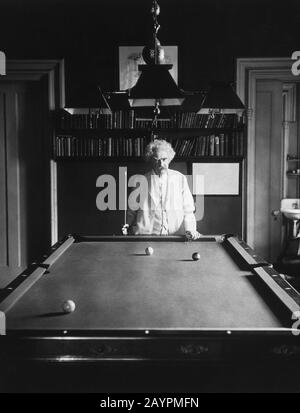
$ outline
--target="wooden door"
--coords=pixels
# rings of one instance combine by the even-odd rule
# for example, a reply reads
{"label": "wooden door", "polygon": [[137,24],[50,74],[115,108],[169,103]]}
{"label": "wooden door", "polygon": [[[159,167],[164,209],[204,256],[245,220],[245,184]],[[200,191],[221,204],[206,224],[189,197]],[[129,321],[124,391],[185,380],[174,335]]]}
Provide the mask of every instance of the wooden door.
{"label": "wooden door", "polygon": [[49,162],[45,158],[47,152],[42,120],[47,96],[47,90],[45,82],[0,82],[0,287],[8,282],[15,276],[24,270],[30,262],[38,257],[49,243],[48,239],[50,231],[47,224],[50,220],[49,215],[49,175],[47,171]]}
{"label": "wooden door", "polygon": [[282,95],[283,89],[283,85],[281,81],[273,80],[257,80],[256,85],[255,130],[255,176],[254,195],[254,246],[256,251],[264,258],[271,262],[275,262],[280,254],[281,250],[281,218],[278,212],[283,192],[282,184],[283,180],[283,169],[282,165],[283,149],[282,127],[283,115],[283,100]]}

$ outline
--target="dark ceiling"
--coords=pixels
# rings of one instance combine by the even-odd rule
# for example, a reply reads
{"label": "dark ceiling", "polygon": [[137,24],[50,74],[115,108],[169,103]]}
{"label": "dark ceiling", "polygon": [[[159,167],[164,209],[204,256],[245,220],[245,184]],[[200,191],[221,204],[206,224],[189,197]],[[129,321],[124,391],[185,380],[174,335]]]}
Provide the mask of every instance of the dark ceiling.
{"label": "dark ceiling", "polygon": [[[89,88],[100,82],[105,90],[118,89],[118,45],[142,45],[146,43],[150,32],[150,14],[151,0],[19,0],[0,0],[0,50],[5,51],[8,59],[16,59],[65,58],[68,79],[72,86],[72,93],[78,96],[80,87]],[[273,1],[257,0],[157,0],[161,6],[159,40],[166,45],[178,45],[179,58],[178,65],[180,86],[191,90],[205,87],[208,81],[213,79],[234,81],[235,73],[235,58],[240,57],[281,57],[291,56],[292,52],[300,49],[299,25],[300,21],[300,0]]]}

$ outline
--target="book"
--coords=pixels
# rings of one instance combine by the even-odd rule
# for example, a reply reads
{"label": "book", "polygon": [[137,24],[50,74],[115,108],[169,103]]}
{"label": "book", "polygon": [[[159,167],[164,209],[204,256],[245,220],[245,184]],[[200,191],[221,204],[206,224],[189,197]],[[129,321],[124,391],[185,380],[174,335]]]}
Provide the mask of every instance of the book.
{"label": "book", "polygon": [[215,136],[215,155],[219,157],[220,155],[220,140],[219,136]]}
{"label": "book", "polygon": [[214,156],[215,142],[215,137],[214,135],[210,135],[209,140],[209,156]]}
{"label": "book", "polygon": [[220,156],[225,156],[225,141],[224,134],[220,134],[219,139],[219,144]]}

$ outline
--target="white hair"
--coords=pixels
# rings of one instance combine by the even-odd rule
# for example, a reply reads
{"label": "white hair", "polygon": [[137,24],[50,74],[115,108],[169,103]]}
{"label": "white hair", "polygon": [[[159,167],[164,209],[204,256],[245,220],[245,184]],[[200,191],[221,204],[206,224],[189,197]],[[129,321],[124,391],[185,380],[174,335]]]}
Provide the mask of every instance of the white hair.
{"label": "white hair", "polygon": [[146,148],[145,152],[145,156],[146,160],[149,160],[160,150],[167,152],[169,161],[173,161],[172,160],[176,154],[171,144],[165,140],[161,139],[155,139],[155,140],[149,143]]}

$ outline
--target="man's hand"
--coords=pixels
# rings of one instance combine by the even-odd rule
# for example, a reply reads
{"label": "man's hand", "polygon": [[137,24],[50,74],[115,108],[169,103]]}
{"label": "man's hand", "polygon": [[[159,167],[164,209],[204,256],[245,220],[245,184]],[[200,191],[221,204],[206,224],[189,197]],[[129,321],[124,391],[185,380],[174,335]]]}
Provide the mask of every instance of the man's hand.
{"label": "man's hand", "polygon": [[201,237],[202,236],[199,232],[195,230],[196,231],[186,231],[185,235],[188,240],[195,240]]}

